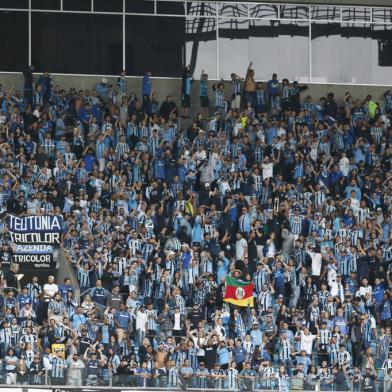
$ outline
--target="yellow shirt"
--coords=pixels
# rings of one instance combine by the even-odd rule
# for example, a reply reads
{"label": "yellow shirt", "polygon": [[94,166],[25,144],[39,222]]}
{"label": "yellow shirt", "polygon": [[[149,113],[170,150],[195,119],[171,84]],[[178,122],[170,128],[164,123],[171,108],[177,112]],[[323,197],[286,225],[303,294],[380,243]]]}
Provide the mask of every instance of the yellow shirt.
{"label": "yellow shirt", "polygon": [[369,115],[370,118],[373,119],[375,118],[376,113],[377,105],[375,101],[371,100],[368,105]]}
{"label": "yellow shirt", "polygon": [[60,343],[55,343],[57,344],[52,344],[51,349],[52,347],[52,353],[55,354],[55,353],[60,351],[61,355],[61,358],[65,359],[65,345]]}

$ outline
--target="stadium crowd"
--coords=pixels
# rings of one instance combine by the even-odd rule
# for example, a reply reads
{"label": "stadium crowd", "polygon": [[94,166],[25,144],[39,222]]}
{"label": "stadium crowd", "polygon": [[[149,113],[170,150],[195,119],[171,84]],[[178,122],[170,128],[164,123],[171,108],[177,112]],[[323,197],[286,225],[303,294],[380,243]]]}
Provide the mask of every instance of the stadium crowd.
{"label": "stadium crowd", "polygon": [[[232,81],[213,84],[202,71],[199,90],[200,103],[191,105],[193,76],[189,66],[183,71],[181,108],[170,97],[159,103],[150,73],[144,74],[141,93],[127,91],[125,70],[112,85],[105,78],[92,90],[62,89],[47,72],[33,83],[31,69],[25,72],[25,91],[0,88],[0,206],[3,217],[0,258],[4,291],[1,297],[0,352],[3,382],[41,384],[48,380],[53,384],[99,384],[171,387],[293,389],[352,390],[375,391],[379,380],[392,381],[391,295],[392,275],[392,168],[392,92],[386,90],[384,102],[376,102],[370,95],[361,100],[347,92],[340,107],[332,93],[320,98],[305,96],[306,87],[274,75],[267,83],[255,82],[251,63],[244,78],[232,73]],[[81,298],[77,298],[70,278],[57,283],[52,275],[42,285],[36,278],[16,293],[18,266],[12,264],[12,249],[5,221],[7,214],[62,214],[65,220],[63,246],[80,285]],[[254,284],[254,307],[237,307],[223,301],[227,274]],[[200,106],[197,115],[189,109]]]}

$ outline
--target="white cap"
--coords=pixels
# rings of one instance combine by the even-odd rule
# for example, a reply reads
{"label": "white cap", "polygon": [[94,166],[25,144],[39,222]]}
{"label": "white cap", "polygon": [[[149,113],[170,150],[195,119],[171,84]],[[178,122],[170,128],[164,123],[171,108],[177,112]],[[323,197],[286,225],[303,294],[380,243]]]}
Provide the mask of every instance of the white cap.
{"label": "white cap", "polygon": [[106,84],[107,83],[107,79],[106,78],[102,78],[102,83]]}

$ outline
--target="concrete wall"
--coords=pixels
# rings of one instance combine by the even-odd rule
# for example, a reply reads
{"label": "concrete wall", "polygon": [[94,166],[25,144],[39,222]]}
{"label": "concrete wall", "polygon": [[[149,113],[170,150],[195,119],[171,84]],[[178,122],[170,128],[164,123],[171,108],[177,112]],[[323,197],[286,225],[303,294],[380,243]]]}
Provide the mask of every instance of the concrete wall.
{"label": "concrete wall", "polygon": [[[330,92],[334,92],[337,101],[342,105],[342,98],[348,90],[355,98],[364,99],[369,93],[379,102],[383,102],[383,93],[389,88],[384,86],[345,85],[327,84],[308,84],[308,89],[302,93],[302,98],[309,94],[316,100]],[[77,89],[94,89],[97,84],[101,81],[101,77],[95,76],[53,75],[54,84],[58,84],[63,88],[68,90],[71,86]],[[181,100],[181,79],[172,79],[152,78],[153,89],[158,93],[160,103],[165,99],[167,95],[172,95],[178,106],[180,106]],[[23,76],[20,74],[0,74],[0,82],[6,90],[11,87],[23,89]],[[141,95],[141,78],[137,77],[127,77],[127,89],[128,93],[134,91],[139,98]],[[199,81],[194,82],[192,92],[192,112],[196,114],[199,110]],[[210,81],[210,101],[212,105],[214,104],[212,85],[217,81]],[[109,83],[116,84],[116,77],[106,77]],[[226,83],[227,94],[230,94],[229,83]]]}

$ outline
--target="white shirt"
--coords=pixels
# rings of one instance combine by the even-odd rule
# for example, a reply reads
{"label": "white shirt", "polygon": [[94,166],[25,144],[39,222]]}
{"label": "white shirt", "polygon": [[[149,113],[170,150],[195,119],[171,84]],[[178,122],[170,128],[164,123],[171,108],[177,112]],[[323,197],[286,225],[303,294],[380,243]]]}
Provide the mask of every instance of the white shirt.
{"label": "white shirt", "polygon": [[352,198],[350,199],[351,203],[350,205],[353,210],[353,212],[357,211],[359,208],[360,204],[359,200],[355,198]]}
{"label": "white shirt", "polygon": [[236,241],[236,259],[238,260],[242,260],[243,256],[244,256],[245,250],[247,247],[247,242],[244,238],[240,238],[242,239]]}
{"label": "white shirt", "polygon": [[346,157],[342,157],[339,162],[339,170],[342,172],[343,176],[347,177],[348,176],[349,168],[349,159]]}
{"label": "white shirt", "polygon": [[56,292],[58,292],[58,285],[53,283],[52,284],[48,283],[44,285],[44,293],[50,296],[51,297],[53,297]]}
{"label": "white shirt", "polygon": [[312,335],[312,334],[305,335],[303,331],[301,331],[301,332],[300,351],[305,350],[308,355],[310,355],[312,352],[312,348],[313,342],[316,337],[316,335]]}
{"label": "white shirt", "polygon": [[312,260],[312,275],[316,276],[320,276],[321,272],[322,258],[322,254],[320,253],[308,252]]}
{"label": "white shirt", "polygon": [[273,177],[273,164],[271,161],[270,163],[264,164],[262,164],[262,167],[263,179],[265,179]]}
{"label": "white shirt", "polygon": [[180,330],[181,328],[180,320],[181,318],[181,314],[179,313],[175,313],[174,316],[174,325],[173,329],[176,330]]}
{"label": "white shirt", "polygon": [[337,272],[335,268],[331,266],[328,266],[328,270],[327,275],[328,284],[330,287],[335,283],[337,275]]}
{"label": "white shirt", "polygon": [[359,296],[365,296],[366,293],[369,293],[371,297],[372,293],[372,286],[368,285],[367,287],[361,286],[357,292],[358,295],[359,293]]}
{"label": "white shirt", "polygon": [[139,329],[145,332],[146,330],[146,324],[148,320],[146,312],[137,311],[136,314],[136,329]]}
{"label": "white shirt", "polygon": [[43,356],[42,363],[43,361],[43,366],[45,369],[46,370],[51,370],[52,368],[51,360],[52,356],[48,357],[47,356]]}

